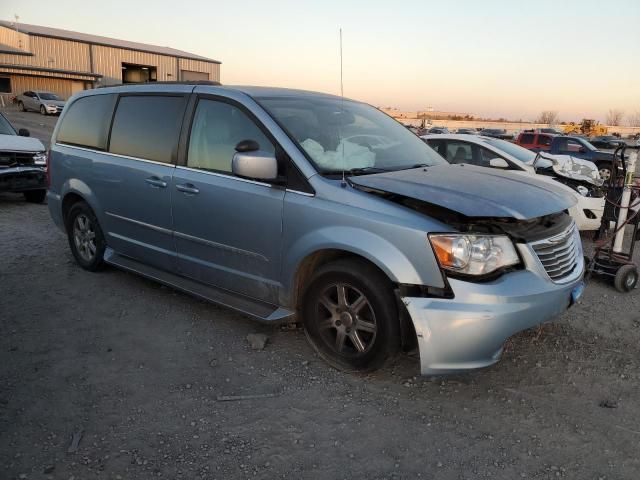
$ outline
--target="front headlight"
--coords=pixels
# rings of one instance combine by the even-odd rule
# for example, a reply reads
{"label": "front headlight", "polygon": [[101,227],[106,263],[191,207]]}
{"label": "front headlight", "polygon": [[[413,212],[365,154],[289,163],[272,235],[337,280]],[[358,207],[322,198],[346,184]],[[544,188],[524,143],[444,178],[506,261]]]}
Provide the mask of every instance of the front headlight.
{"label": "front headlight", "polygon": [[33,158],[34,164],[40,166],[46,166],[46,153],[44,152],[39,152],[35,154],[34,153]]}
{"label": "front headlight", "polygon": [[589,189],[582,185],[579,185],[575,187],[575,189],[580,195],[585,196],[585,197],[589,195]]}
{"label": "front headlight", "polygon": [[429,239],[441,267],[450,272],[469,275],[486,275],[505,267],[519,264],[520,261],[512,241],[505,235],[476,235],[454,234],[430,234]]}

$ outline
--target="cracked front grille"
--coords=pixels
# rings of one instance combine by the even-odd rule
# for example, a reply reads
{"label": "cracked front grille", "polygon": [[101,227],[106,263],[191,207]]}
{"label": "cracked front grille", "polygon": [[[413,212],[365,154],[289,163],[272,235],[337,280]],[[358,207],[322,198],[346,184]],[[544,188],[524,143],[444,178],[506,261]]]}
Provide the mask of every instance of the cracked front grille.
{"label": "cracked front grille", "polygon": [[572,224],[570,228],[560,234],[535,243],[531,245],[538,257],[549,277],[555,282],[560,282],[565,278],[573,273],[579,264],[578,260],[581,253],[581,246],[577,243],[579,242],[575,224]]}
{"label": "cracked front grille", "polygon": [[0,152],[0,168],[12,167],[19,165],[34,165],[34,153],[24,152]]}

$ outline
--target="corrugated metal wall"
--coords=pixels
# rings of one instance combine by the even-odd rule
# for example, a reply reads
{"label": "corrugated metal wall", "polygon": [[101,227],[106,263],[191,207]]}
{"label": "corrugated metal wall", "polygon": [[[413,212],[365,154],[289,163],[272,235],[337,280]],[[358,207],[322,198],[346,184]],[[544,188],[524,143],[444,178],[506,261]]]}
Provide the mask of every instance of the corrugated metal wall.
{"label": "corrugated metal wall", "polygon": [[66,99],[72,95],[76,91],[86,88],[85,82],[72,80],[31,76],[11,75],[11,84],[14,94],[23,92],[29,90],[38,90],[53,91],[63,98]]}
{"label": "corrugated metal wall", "polygon": [[89,45],[77,42],[33,36],[30,36],[30,51],[34,56],[0,54],[0,64],[26,65],[40,67],[63,70],[90,72],[89,57]]}
{"label": "corrugated metal wall", "polygon": [[176,80],[176,61],[174,57],[159,55],[136,51],[132,51],[109,47],[94,45],[93,48],[94,72],[103,75],[101,85],[107,85],[118,84],[122,82],[122,63],[128,63],[146,66],[155,66],[157,69],[157,81],[169,81]]}
{"label": "corrugated metal wall", "polygon": [[28,35],[6,27],[0,25],[0,43],[7,45],[11,47],[26,51],[30,51],[30,43]]}
{"label": "corrugated metal wall", "polygon": [[[22,73],[29,74],[25,71],[3,69],[1,65],[19,65],[77,72],[90,72],[104,76],[99,80],[98,85],[112,85],[122,83],[122,63],[156,67],[157,71],[157,81],[181,81],[181,70],[208,73],[209,80],[220,81],[220,64],[118,48],[51,38],[32,35],[28,37],[5,27],[0,27],[0,41],[12,46],[17,42],[28,41],[29,45],[22,47],[33,54],[32,56],[22,55],[0,54],[0,71],[8,72],[10,76],[17,75],[16,79]],[[50,90],[67,97],[71,91],[69,85],[52,80],[45,80],[45,76],[60,78],[70,78],[74,75],[55,72],[30,72],[38,82],[51,82],[47,85],[38,83],[39,86],[31,86],[27,88]],[[23,88],[12,85],[13,92],[22,92]],[[22,86],[27,81],[22,77],[19,81]]]}
{"label": "corrugated metal wall", "polygon": [[[189,59],[180,58],[178,59],[179,69],[182,70],[197,72],[205,72],[209,74],[209,81],[220,81],[220,64],[217,64]],[[181,78],[177,80],[183,80]]]}

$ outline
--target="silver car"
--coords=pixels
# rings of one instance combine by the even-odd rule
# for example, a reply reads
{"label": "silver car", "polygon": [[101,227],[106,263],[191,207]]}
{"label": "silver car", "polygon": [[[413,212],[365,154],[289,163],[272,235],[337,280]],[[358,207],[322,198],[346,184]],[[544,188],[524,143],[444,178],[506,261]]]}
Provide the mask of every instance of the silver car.
{"label": "silver car", "polygon": [[48,204],[53,221],[67,234],[71,250],[80,267],[94,272],[107,264],[139,274],[267,322],[300,321],[313,348],[332,365],[346,371],[375,370],[401,349],[419,348],[422,374],[440,374],[488,366],[498,361],[504,341],[515,333],[554,318],[580,298],[584,266],[580,236],[567,211],[575,200],[553,184],[505,172],[466,165],[451,165],[402,125],[370,105],[325,94],[282,89],[207,85],[168,84],[114,87],[80,93],[71,99],[53,133],[49,170]]}
{"label": "silver car", "polygon": [[53,92],[41,91],[25,91],[24,93],[16,97],[19,111],[39,111],[42,115],[53,114],[60,114],[62,111],[66,102]]}

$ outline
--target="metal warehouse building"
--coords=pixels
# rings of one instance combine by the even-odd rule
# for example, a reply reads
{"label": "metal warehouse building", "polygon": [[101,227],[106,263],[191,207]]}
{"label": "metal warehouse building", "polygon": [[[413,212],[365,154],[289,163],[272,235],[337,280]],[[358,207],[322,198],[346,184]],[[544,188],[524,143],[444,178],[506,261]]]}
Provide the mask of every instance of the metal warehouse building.
{"label": "metal warehouse building", "polygon": [[40,26],[0,21],[0,94],[18,94],[28,90],[45,90],[55,92],[65,99],[77,91],[98,86],[159,81],[200,80],[220,81],[220,62],[212,59],[167,47],[162,47]]}

